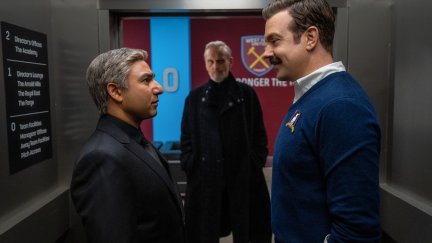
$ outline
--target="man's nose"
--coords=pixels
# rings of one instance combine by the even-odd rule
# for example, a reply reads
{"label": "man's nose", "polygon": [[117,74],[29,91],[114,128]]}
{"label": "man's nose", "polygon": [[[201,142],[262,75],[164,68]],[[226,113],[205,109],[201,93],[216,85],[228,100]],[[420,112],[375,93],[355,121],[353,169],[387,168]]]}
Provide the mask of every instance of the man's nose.
{"label": "man's nose", "polygon": [[211,68],[214,72],[215,71],[218,69],[218,65],[219,64],[215,63],[211,65]]}
{"label": "man's nose", "polygon": [[162,94],[164,91],[161,85],[155,80],[154,79],[154,84],[155,84],[153,88],[152,89],[153,93],[157,95],[160,94]]}
{"label": "man's nose", "polygon": [[266,45],[265,50],[263,54],[263,58],[267,58],[267,59],[272,57],[273,55],[273,49],[268,45]]}

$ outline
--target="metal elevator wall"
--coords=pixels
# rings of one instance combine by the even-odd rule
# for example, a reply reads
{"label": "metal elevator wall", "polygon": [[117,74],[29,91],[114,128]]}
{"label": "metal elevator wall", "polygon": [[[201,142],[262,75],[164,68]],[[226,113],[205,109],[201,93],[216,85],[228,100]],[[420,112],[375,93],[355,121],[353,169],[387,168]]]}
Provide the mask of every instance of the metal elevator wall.
{"label": "metal elevator wall", "polygon": [[395,0],[391,8],[392,14],[392,79],[394,96],[390,105],[393,119],[389,121],[391,134],[389,142],[389,159],[386,164],[386,173],[382,188],[382,223],[384,231],[398,242],[432,242],[432,179],[431,147],[432,141],[432,112],[430,108],[432,104],[432,71],[431,67],[432,61],[432,34],[429,30],[432,23],[432,17],[430,13],[432,9],[432,2],[425,0]]}
{"label": "metal elevator wall", "polygon": [[[33,1],[17,0],[1,0],[0,5],[0,20],[45,34],[47,38],[52,135],[53,157],[9,176],[9,168],[6,129],[5,90],[3,74],[3,64],[0,68],[0,215],[0,242],[39,242],[43,243],[57,241],[76,221],[73,216],[74,211],[70,208],[68,188],[74,160],[77,152],[95,125],[98,115],[89,96],[85,80],[85,70],[90,60],[99,52],[98,29],[99,20],[96,0],[68,0],[64,1],[38,0]],[[0,56],[4,55],[0,47]]]}

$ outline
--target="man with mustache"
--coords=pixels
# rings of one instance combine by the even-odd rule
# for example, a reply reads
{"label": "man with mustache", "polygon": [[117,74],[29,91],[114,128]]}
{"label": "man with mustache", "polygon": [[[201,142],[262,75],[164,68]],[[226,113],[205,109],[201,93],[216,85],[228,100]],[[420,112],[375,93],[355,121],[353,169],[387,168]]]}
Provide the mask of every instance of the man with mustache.
{"label": "man with mustache", "polygon": [[342,62],[333,62],[332,49],[335,26],[335,15],[326,0],[279,0],[271,3],[262,10],[265,21],[265,37],[267,44],[265,55],[276,68],[278,80],[293,81],[295,93],[294,101],[283,121],[276,140],[273,164],[272,183],[272,226],[276,242],[284,243],[291,242],[379,242],[380,236],[379,209],[379,173],[380,127],[375,111],[366,93],[351,75],[347,73]]}
{"label": "man with mustache", "polygon": [[209,79],[207,83],[191,91],[186,100],[183,115],[181,129],[181,164],[187,175],[186,207],[186,223],[188,243],[219,243],[219,237],[226,236],[232,232],[234,243],[270,243],[271,239],[270,218],[270,207],[269,196],[263,172],[267,154],[267,140],[260,103],[254,90],[248,85],[237,82],[230,72],[233,60],[230,47],[221,41],[213,41],[206,45],[204,53],[205,66],[209,75]]}
{"label": "man with mustache", "polygon": [[136,243],[141,242],[164,243],[185,243],[185,237],[183,207],[179,193],[169,171],[167,162],[143,135],[139,128],[141,122],[145,119],[149,119],[157,115],[158,97],[163,91],[146,61],[148,53],[140,49],[120,48],[103,53],[96,57],[89,66],[87,72],[87,82],[91,95],[101,114],[96,130],[83,147],[78,157],[74,170],[70,189],[73,202],[82,220],[89,243]]}

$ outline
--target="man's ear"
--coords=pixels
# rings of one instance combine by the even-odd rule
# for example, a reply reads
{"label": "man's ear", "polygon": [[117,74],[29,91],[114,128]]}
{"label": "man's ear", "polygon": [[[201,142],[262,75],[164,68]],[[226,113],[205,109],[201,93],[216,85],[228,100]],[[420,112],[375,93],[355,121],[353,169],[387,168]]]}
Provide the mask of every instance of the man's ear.
{"label": "man's ear", "polygon": [[316,47],[318,42],[319,42],[319,31],[316,26],[311,26],[305,31],[306,43],[306,49],[307,51],[311,51]]}
{"label": "man's ear", "polygon": [[106,87],[108,95],[114,100],[118,102],[121,102],[123,99],[122,94],[122,90],[119,88],[118,88],[116,84],[112,83],[108,83]]}
{"label": "man's ear", "polygon": [[231,69],[233,65],[233,57],[230,57],[229,60],[230,64],[229,65]]}

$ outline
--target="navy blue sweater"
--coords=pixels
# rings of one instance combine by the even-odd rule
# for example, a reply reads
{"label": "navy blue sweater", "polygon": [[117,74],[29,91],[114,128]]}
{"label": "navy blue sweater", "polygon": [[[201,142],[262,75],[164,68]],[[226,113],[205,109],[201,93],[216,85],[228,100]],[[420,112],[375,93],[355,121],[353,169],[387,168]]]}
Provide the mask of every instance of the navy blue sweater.
{"label": "navy blue sweater", "polygon": [[326,235],[330,234],[329,242],[378,242],[380,235],[379,212],[379,166],[380,132],[378,119],[367,95],[356,81],[346,72],[337,72],[328,76],[316,84],[291,106],[280,128],[275,145],[272,180],[272,227],[277,242],[322,243]]}

